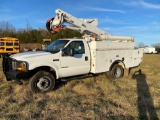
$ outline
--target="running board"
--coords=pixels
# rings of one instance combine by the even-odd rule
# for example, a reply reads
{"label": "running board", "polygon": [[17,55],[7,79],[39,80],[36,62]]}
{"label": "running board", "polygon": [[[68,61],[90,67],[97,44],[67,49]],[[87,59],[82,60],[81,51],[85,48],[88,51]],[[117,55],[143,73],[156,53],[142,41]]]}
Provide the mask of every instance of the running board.
{"label": "running board", "polygon": [[61,78],[61,81],[65,82],[73,80],[80,80],[86,78],[98,76],[99,75],[91,74],[85,74],[87,75],[83,75],[71,77]]}

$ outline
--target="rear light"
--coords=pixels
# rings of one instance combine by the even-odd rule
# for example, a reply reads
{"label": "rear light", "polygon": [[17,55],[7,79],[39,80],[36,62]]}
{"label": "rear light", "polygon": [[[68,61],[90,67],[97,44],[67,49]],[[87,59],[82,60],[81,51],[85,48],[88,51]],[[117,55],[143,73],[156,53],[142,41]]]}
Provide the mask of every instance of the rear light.
{"label": "rear light", "polygon": [[0,47],[0,49],[5,49],[5,47]]}

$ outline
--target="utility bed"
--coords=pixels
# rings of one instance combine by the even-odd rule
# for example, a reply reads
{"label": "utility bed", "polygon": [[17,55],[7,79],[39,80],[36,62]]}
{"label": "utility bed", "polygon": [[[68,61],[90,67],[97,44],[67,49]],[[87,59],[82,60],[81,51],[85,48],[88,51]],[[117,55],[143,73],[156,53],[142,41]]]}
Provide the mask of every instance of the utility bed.
{"label": "utility bed", "polygon": [[134,66],[138,66],[142,60],[143,52],[141,49],[136,49],[135,47],[135,43],[133,42],[115,42],[97,41],[92,41],[88,43],[90,44],[89,45],[91,54],[91,73],[99,73],[109,71],[111,68],[111,63],[112,65],[114,61],[115,62],[122,61],[125,66],[123,67],[127,68],[134,67]]}

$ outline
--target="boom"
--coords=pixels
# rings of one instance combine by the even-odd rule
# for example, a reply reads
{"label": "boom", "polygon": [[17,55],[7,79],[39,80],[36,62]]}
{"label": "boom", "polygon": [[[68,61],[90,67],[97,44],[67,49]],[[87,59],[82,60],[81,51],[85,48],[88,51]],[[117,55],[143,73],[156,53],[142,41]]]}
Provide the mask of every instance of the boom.
{"label": "boom", "polygon": [[[134,39],[133,37],[123,36],[113,36],[106,32],[102,30],[97,27],[98,25],[98,20],[96,19],[80,19],[73,16],[66,12],[59,9],[58,9],[54,12],[56,12],[56,16],[55,18],[51,18],[51,19],[47,21],[46,26],[48,31],[53,34],[57,33],[62,28],[66,28],[79,31],[79,32],[83,33],[87,33],[87,35],[83,37],[87,38],[90,37],[94,37],[98,40],[117,40],[115,41],[119,40],[122,41],[120,40],[127,41],[134,41]],[[68,23],[72,26],[64,26],[63,23]]]}

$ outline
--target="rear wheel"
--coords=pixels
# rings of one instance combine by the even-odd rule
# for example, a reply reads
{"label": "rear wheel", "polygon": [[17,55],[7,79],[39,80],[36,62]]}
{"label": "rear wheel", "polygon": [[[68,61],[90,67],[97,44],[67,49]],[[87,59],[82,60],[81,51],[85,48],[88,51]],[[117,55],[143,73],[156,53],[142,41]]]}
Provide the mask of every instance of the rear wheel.
{"label": "rear wheel", "polygon": [[55,79],[53,75],[49,72],[44,71],[40,71],[38,72],[30,79],[29,84],[31,91],[35,93],[42,93],[49,92],[53,90],[55,86]]}
{"label": "rear wheel", "polygon": [[110,78],[115,79],[117,79],[123,77],[124,70],[121,65],[115,64],[112,68],[110,72],[109,73]]}

